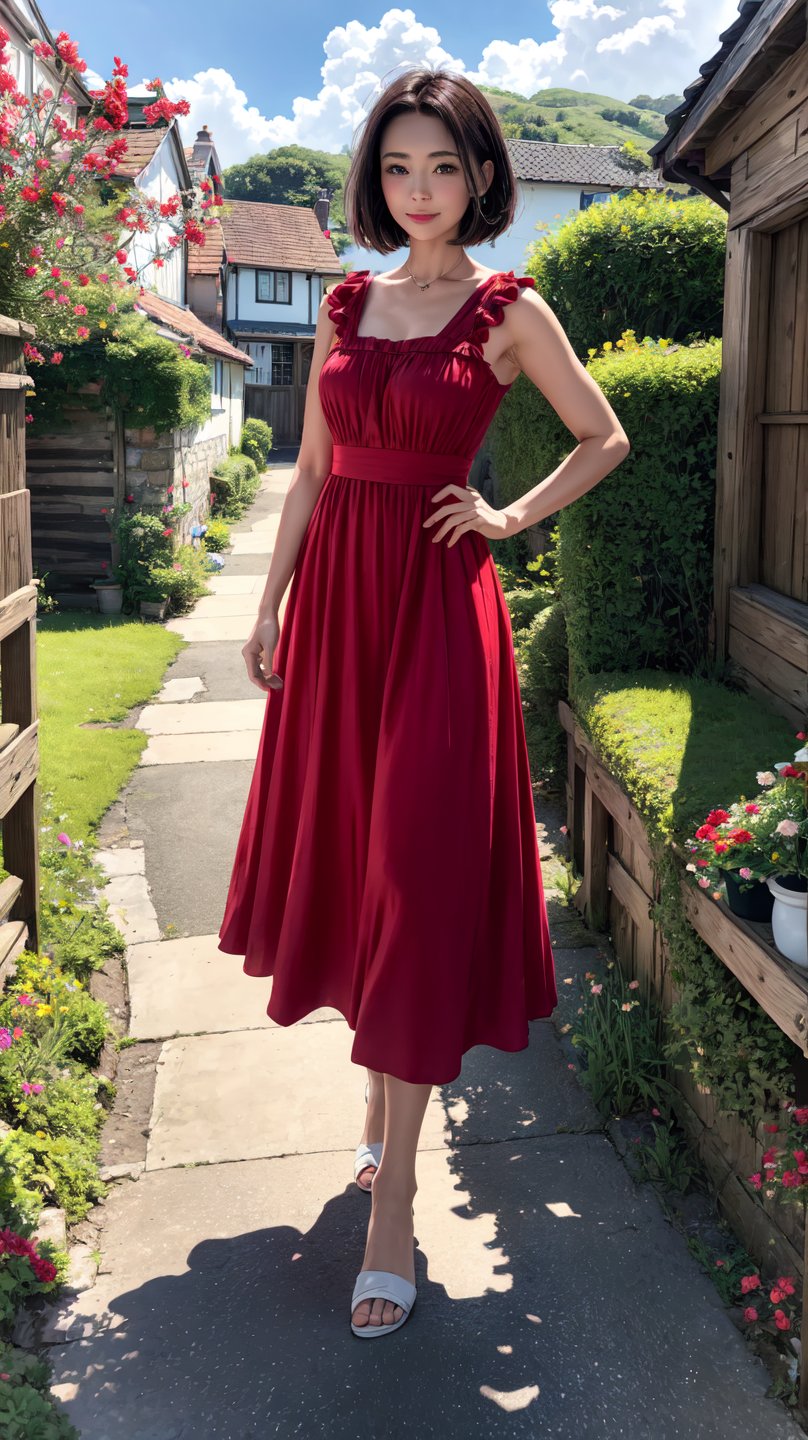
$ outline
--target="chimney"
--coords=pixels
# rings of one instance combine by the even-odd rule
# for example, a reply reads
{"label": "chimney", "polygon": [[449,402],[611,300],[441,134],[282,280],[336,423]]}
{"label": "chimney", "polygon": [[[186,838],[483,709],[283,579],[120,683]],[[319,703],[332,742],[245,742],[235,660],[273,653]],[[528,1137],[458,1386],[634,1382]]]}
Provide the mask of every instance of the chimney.
{"label": "chimney", "polygon": [[330,198],[329,191],[325,188],[321,188],[319,192],[318,198],[313,207],[317,219],[322,231],[329,228],[329,219],[328,221]]}
{"label": "chimney", "polygon": [[191,164],[206,170],[213,148],[213,138],[205,124],[198,132],[194,144],[191,158]]}

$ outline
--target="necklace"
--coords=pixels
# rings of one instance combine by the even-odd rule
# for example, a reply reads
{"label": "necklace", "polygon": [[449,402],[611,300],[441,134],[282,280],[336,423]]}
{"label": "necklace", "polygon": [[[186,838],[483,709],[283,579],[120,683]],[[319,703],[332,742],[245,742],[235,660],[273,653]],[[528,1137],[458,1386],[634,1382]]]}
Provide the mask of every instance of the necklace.
{"label": "necklace", "polygon": [[408,265],[405,264],[405,268],[413,281],[422,293],[438,280],[449,274],[453,271],[465,256],[461,254],[453,266],[447,271],[437,277],[431,282],[422,283],[417,281],[410,270]]}

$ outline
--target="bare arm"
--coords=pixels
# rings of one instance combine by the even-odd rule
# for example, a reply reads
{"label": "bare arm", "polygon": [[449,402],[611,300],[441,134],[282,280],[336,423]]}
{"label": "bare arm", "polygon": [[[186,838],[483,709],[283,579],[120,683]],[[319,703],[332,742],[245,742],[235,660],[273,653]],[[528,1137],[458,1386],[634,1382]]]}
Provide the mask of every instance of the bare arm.
{"label": "bare arm", "polygon": [[283,504],[276,538],[254,628],[242,650],[249,677],[260,689],[282,688],[282,678],[270,669],[279,636],[279,606],[295,567],[301,543],[323,485],[330,472],[332,456],[332,438],[320,405],[318,382],[321,368],[334,340],[335,328],[324,294],[319,305],[312,359],[307,385],[301,444],[291,483]]}
{"label": "bare arm", "polygon": [[526,289],[507,310],[503,320],[509,324],[513,342],[512,353],[522,370],[541,391],[569,430],[578,437],[579,444],[542,482],[503,509],[510,535],[560,510],[592,488],[625,458],[631,446],[618,418],[599,386],[577,357],[562,326],[549,305],[536,291]]}

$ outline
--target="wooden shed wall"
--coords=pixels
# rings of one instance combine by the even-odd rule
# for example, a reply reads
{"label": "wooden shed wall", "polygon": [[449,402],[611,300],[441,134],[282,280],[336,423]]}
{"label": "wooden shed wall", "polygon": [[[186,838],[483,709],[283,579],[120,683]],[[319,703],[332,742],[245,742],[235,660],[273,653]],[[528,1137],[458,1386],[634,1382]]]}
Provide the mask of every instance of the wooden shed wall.
{"label": "wooden shed wall", "polygon": [[715,636],[717,656],[733,658],[750,687],[799,726],[808,716],[808,44],[803,44],[706,147],[706,170],[713,174],[730,162],[732,175],[725,291],[724,356],[718,438],[715,567]]}

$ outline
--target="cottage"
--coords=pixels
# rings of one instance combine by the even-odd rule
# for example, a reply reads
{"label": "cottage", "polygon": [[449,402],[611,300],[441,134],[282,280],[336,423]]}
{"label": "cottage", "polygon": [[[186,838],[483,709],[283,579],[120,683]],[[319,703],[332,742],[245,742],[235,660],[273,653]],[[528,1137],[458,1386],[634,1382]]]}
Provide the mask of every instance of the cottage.
{"label": "cottage", "polygon": [[259,417],[271,425],[275,445],[297,445],[301,439],[306,387],[311,361],[318,309],[324,290],[344,274],[328,234],[328,195],[324,190],[313,208],[228,199],[222,219],[222,314],[225,335],[254,363],[247,373],[245,388],[245,418]]}

